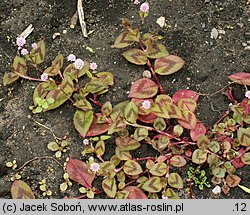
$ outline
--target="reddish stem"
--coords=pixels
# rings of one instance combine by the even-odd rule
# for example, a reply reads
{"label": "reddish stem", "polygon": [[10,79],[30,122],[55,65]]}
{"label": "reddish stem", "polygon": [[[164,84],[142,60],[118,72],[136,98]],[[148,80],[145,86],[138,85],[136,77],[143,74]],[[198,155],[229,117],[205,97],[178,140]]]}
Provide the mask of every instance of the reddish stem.
{"label": "reddish stem", "polygon": [[161,94],[164,94],[164,91],[158,78],[157,74],[155,72],[149,59],[147,60],[147,64],[153,75],[157,83]]}
{"label": "reddish stem", "polygon": [[235,161],[237,159],[241,158],[243,155],[244,154],[250,150],[250,146],[249,145],[246,149],[237,156],[232,160],[230,161],[231,163]]}
{"label": "reddish stem", "polygon": [[142,157],[144,158],[139,158],[133,159],[137,161],[150,160],[156,160],[156,158],[154,157]]}

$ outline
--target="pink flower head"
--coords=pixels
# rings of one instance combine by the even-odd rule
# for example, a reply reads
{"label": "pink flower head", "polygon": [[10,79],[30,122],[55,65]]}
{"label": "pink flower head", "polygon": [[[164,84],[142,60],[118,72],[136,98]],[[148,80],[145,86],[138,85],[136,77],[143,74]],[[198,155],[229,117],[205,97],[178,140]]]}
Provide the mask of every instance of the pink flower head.
{"label": "pink flower head", "polygon": [[84,145],[89,145],[89,140],[88,139],[84,139],[83,142]]}
{"label": "pink flower head", "polygon": [[93,63],[90,63],[90,69],[92,70],[96,70],[98,66],[97,65],[95,62],[91,62]]}
{"label": "pink flower head", "polygon": [[98,163],[94,163],[90,165],[90,170],[94,172],[98,172],[100,168],[100,167]]}
{"label": "pink flower head", "polygon": [[25,55],[29,54],[28,50],[26,49],[22,49],[21,51],[21,55]]}
{"label": "pink flower head", "polygon": [[41,80],[43,81],[47,81],[49,76],[48,75],[47,73],[43,73],[41,76]]}
{"label": "pink flower head", "polygon": [[78,58],[79,59],[76,59],[74,63],[74,67],[79,70],[81,70],[82,69],[84,65],[84,61]]}
{"label": "pink flower head", "polygon": [[16,44],[20,47],[24,46],[26,43],[26,39],[22,37],[17,37],[16,42]]}
{"label": "pink flower head", "polygon": [[142,12],[148,12],[149,10],[149,3],[145,2],[142,4],[141,3],[140,10]]}
{"label": "pink flower head", "polygon": [[32,43],[32,45],[31,45],[33,49],[36,49],[37,47],[37,43]]}
{"label": "pink flower head", "polygon": [[249,99],[250,99],[250,90],[248,90],[247,92],[246,90],[245,97]]}
{"label": "pink flower head", "polygon": [[151,102],[148,100],[144,100],[142,103],[142,107],[146,109],[150,109],[151,105]]}
{"label": "pink flower head", "polygon": [[140,5],[140,1],[138,0],[134,0],[134,4],[138,5],[139,3]]}
{"label": "pink flower head", "polygon": [[73,54],[69,54],[69,57],[68,55],[67,60],[72,62],[76,61],[76,56]]}

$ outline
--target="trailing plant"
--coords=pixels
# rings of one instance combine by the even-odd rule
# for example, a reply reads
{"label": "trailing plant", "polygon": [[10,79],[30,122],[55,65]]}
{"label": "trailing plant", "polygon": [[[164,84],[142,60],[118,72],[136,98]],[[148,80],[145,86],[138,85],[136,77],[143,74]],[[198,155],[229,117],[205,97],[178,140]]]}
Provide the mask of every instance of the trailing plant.
{"label": "trailing plant", "polygon": [[[107,92],[114,82],[113,75],[108,72],[95,72],[96,66],[80,59],[75,59],[74,55],[68,56],[68,60],[73,61],[63,69],[64,58],[60,53],[45,70],[40,69],[40,64],[44,61],[45,53],[44,41],[40,41],[32,48],[30,52],[19,51],[21,55],[26,53],[24,57],[16,56],[13,63],[13,71],[4,75],[4,84],[10,84],[19,78],[40,81],[33,93],[33,104],[30,108],[34,114],[51,110],[60,106],[68,100],[77,108],[73,118],[75,128],[83,139],[84,148],[82,155],[90,154],[92,156],[84,161],[73,157],[67,160],[63,177],[64,182],[59,186],[62,193],[71,186],[73,181],[80,185],[79,191],[82,195],[76,198],[92,198],[101,193],[105,193],[108,198],[180,198],[179,191],[187,186],[192,187],[193,182],[202,190],[204,186],[209,187],[208,177],[212,178],[211,183],[220,186],[225,194],[232,188],[238,185],[246,191],[248,189],[239,184],[242,179],[235,174],[237,169],[250,164],[250,102],[250,94],[241,102],[237,102],[229,91],[228,96],[234,103],[222,118],[211,129],[207,129],[195,114],[199,93],[189,90],[178,90],[172,96],[164,93],[158,75],[169,75],[178,71],[184,66],[184,60],[177,56],[169,54],[165,46],[159,42],[161,37],[153,33],[141,33],[141,28],[148,14],[149,5],[140,6],[140,24],[135,29],[127,19],[121,20],[125,30],[116,38],[112,48],[130,48],[121,54],[132,64],[147,66],[155,79],[143,78],[134,81],[131,86],[127,100],[112,106],[110,100],[101,105],[97,100],[98,96]],[[34,198],[34,196],[27,184],[20,180],[14,182],[12,186],[12,197]],[[60,158],[62,152],[66,152],[67,140],[49,142],[48,148],[56,153],[56,157]],[[229,76],[229,79],[239,84],[250,85],[250,78],[248,73],[237,73]],[[140,148],[144,144],[156,151],[154,157],[140,157]],[[36,78],[28,76],[28,64],[42,73],[40,77]],[[181,173],[182,168],[191,164],[195,169],[188,168],[188,177]],[[102,178],[101,185],[96,187],[92,184],[96,178]],[[116,150],[106,152],[106,144],[113,144]],[[81,78],[86,75],[89,79],[88,84],[82,85]],[[94,112],[94,105],[100,106],[100,112]]]}

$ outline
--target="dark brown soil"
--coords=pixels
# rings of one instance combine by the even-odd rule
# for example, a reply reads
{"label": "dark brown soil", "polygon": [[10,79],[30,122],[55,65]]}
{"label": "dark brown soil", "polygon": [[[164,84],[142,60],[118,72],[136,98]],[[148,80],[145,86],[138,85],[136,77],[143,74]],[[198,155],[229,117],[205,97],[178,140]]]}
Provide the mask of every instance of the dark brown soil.
{"label": "dark brown soil", "polygon": [[[203,93],[212,93],[220,89],[227,84],[229,74],[242,71],[249,72],[250,68],[249,50],[244,50],[243,44],[250,40],[250,9],[245,0],[150,0],[150,14],[142,31],[150,30],[164,36],[163,43],[167,46],[170,53],[175,54],[183,58],[186,63],[182,71],[167,77],[161,77],[161,82],[166,93],[172,94],[179,89],[190,89]],[[116,37],[122,30],[120,18],[125,17],[136,23],[138,9],[130,0],[92,0],[85,3],[85,12],[88,31],[95,30],[88,39],[83,38],[79,24],[75,30],[70,29],[69,24],[70,19],[76,9],[76,1],[68,0],[0,0],[0,81],[4,74],[9,71],[12,61],[16,54],[15,39],[29,24],[33,24],[35,30],[28,38],[28,42],[31,43],[41,38],[45,39],[47,51],[46,61],[43,66],[48,65],[58,52],[66,56],[71,52],[84,59],[95,61],[99,66],[99,71],[111,71],[115,77],[115,85],[108,93],[101,97],[101,101],[110,100],[114,105],[126,99],[126,93],[129,89],[131,82],[142,77],[143,67],[132,65],[122,58],[121,51],[110,47]],[[51,133],[42,127],[34,123],[34,119],[51,128],[57,136],[62,137],[67,134],[70,138],[70,148],[59,162],[63,163],[67,157],[75,157],[83,159],[80,154],[83,148],[82,140],[74,128],[72,118],[75,111],[71,104],[67,103],[58,109],[38,115],[33,115],[28,107],[32,104],[32,91],[37,83],[21,80],[8,87],[4,87],[0,82],[0,198],[10,198],[10,178],[15,172],[5,166],[6,162],[16,159],[19,167],[28,160],[36,157],[53,156],[52,152],[47,149],[47,143],[53,140]],[[49,187],[53,192],[52,198],[61,198],[67,195],[71,197],[79,195],[76,185],[64,193],[60,193],[59,186],[63,181],[62,176],[63,170],[57,163],[50,159],[35,160],[20,171],[22,177],[33,189],[37,198],[42,198],[42,194],[39,190],[39,181],[46,179]],[[223,114],[227,109],[230,101],[221,92],[212,97],[201,97],[199,101],[198,117],[208,126],[212,126]],[[214,196],[210,190],[194,191],[197,198],[250,198],[241,189],[235,188],[227,195]],[[250,188],[249,166],[236,173],[242,176],[242,184]],[[156,19],[161,16],[165,16],[171,27],[167,29],[161,29],[156,23]],[[235,98],[240,101],[244,96],[244,88],[237,86],[233,86]],[[213,28],[226,31],[216,39],[209,37]],[[95,55],[88,52],[82,45],[87,45],[95,50]],[[142,148],[141,156],[148,156],[147,148]],[[62,35],[52,39],[52,35],[58,32]],[[54,171],[47,171],[50,166]]]}

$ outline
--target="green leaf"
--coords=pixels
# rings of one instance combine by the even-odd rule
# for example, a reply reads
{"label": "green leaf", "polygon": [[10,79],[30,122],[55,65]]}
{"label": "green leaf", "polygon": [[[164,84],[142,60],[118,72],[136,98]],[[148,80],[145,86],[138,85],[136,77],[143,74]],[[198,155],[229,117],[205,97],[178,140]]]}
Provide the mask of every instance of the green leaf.
{"label": "green leaf", "polygon": [[147,62],[147,58],[146,54],[142,50],[133,48],[134,49],[130,49],[124,52],[123,53],[122,55],[130,62],[137,65],[145,65]]}
{"label": "green leaf", "polygon": [[27,67],[26,63],[24,59],[18,56],[17,55],[14,59],[13,63],[13,67],[16,73],[17,73],[21,76],[23,75],[25,76],[27,71]]}
{"label": "green leaf", "polygon": [[57,151],[61,148],[60,147],[56,142],[50,142],[47,146],[49,150],[53,151]]}
{"label": "green leaf", "polygon": [[105,142],[104,141],[101,141],[97,142],[97,143],[95,147],[95,151],[96,155],[102,156],[105,152]]}
{"label": "green leaf", "polygon": [[180,119],[177,120],[180,125],[185,128],[190,130],[195,128],[197,121],[197,119],[195,115],[192,111],[188,110],[183,110],[182,113],[183,117],[184,118]]}
{"label": "green leaf", "polygon": [[94,116],[92,111],[91,110],[85,111],[77,110],[74,115],[74,125],[76,129],[80,134],[83,137],[85,137],[93,121]]}
{"label": "green leaf", "polygon": [[101,110],[103,114],[103,115],[108,116],[111,114],[112,110],[112,103],[111,105],[110,101],[108,101],[104,103],[101,109]]}
{"label": "green leaf", "polygon": [[126,31],[122,33],[115,39],[114,45],[110,46],[113,48],[124,48],[131,45],[135,42],[131,37],[131,36],[130,32],[126,32]]}
{"label": "green leaf", "polygon": [[124,117],[124,110],[127,105],[129,102],[129,100],[122,102],[113,107],[112,111],[110,115],[110,116],[112,120],[113,121],[114,121],[120,117]]}
{"label": "green leaf", "polygon": [[121,160],[128,160],[132,159],[132,156],[130,152],[129,151],[125,151],[118,147],[117,146],[115,152],[117,157]]}
{"label": "green leaf", "polygon": [[242,162],[245,164],[250,165],[250,152],[246,153],[244,153],[241,158]]}
{"label": "green leaf", "polygon": [[192,161],[197,164],[201,164],[205,162],[207,159],[207,152],[204,152],[206,151],[199,149],[197,149],[193,152],[192,157]]}
{"label": "green leaf", "polygon": [[170,160],[170,164],[176,167],[182,167],[186,165],[187,161],[182,156],[178,155],[174,155]]}
{"label": "green leaf", "polygon": [[157,163],[153,165],[149,172],[153,175],[156,176],[162,176],[166,174],[167,172],[167,165],[164,163]]}
{"label": "green leaf", "polygon": [[3,79],[3,85],[5,86],[10,84],[16,81],[20,76],[13,72],[8,72],[10,73],[5,73]]}
{"label": "green leaf", "polygon": [[158,91],[158,85],[153,81],[147,78],[141,78],[143,79],[136,80],[132,85],[130,89],[130,91],[128,97],[131,98],[150,98],[156,95]]}
{"label": "green leaf", "polygon": [[36,87],[33,93],[33,102],[36,106],[37,105],[36,98],[40,98],[41,99],[45,98],[48,92],[49,91],[55,89],[57,89],[57,86],[50,82],[41,82],[43,83],[39,83]]}
{"label": "green leaf", "polygon": [[150,44],[146,53],[147,57],[149,58],[156,59],[168,56],[169,55],[168,51],[167,51],[165,46],[159,43],[154,42]]}
{"label": "green leaf", "polygon": [[106,161],[102,163],[100,163],[100,167],[99,174],[103,176],[109,176],[107,175],[111,176],[112,174],[113,173],[114,173],[113,177],[114,175],[115,177],[115,166],[112,162]]}
{"label": "green leaf", "polygon": [[237,132],[237,136],[241,145],[244,146],[248,147],[249,145],[250,147],[250,128],[247,129],[240,127]]}
{"label": "green leaf", "polygon": [[143,184],[141,188],[144,190],[145,190],[151,193],[156,193],[161,191],[163,187],[161,180],[161,178],[159,177],[152,177],[150,178]]}
{"label": "green leaf", "polygon": [[169,103],[165,105],[165,107],[167,111],[170,118],[182,119],[183,118],[182,114],[180,110],[176,105]]}
{"label": "green leaf", "polygon": [[116,182],[115,178],[105,178],[102,182],[102,187],[104,191],[107,195],[108,197],[113,198],[116,196],[117,188]]}
{"label": "green leaf", "polygon": [[212,151],[212,152],[216,153],[220,150],[220,146],[218,142],[216,141],[211,141],[208,147],[210,148],[208,149]]}
{"label": "green leaf", "polygon": [[124,165],[124,169],[123,167],[124,172],[128,175],[134,176],[138,175],[143,172],[142,168],[141,168],[140,164],[135,161],[131,160],[127,160]]}
{"label": "green leaf", "polygon": [[160,152],[164,150],[168,145],[170,142],[169,138],[168,137],[164,135],[160,135],[159,139],[157,140],[159,141],[153,141],[152,145],[153,147],[154,148]]}
{"label": "green leaf", "polygon": [[100,72],[96,74],[96,76],[98,79],[100,81],[104,83],[109,86],[112,86],[114,83],[114,77],[112,73],[108,72]]}
{"label": "green leaf", "polygon": [[74,107],[75,106],[80,109],[85,110],[83,111],[92,110],[93,109],[91,104],[88,100],[84,98],[85,99],[82,99],[74,103]]}
{"label": "green leaf", "polygon": [[102,94],[106,92],[108,88],[108,85],[101,81],[97,79],[95,79],[93,78],[90,82],[86,84],[83,90],[85,90],[83,91],[87,93],[98,94]]}
{"label": "green leaf", "polygon": [[240,187],[244,192],[245,190],[245,192],[250,194],[250,189],[244,186],[240,185],[237,186]]}
{"label": "green leaf", "polygon": [[35,199],[35,197],[29,185],[25,182],[21,180],[16,180],[12,183],[11,190],[12,199]]}
{"label": "green leaf", "polygon": [[225,177],[226,169],[224,168],[217,167],[213,169],[212,168],[212,172],[215,177],[220,178],[224,178]]}
{"label": "green leaf", "polygon": [[58,75],[59,71],[59,69],[55,66],[51,66],[47,68],[46,68],[44,72],[45,73],[49,75],[50,76],[54,76]]}
{"label": "green leaf", "polygon": [[131,123],[136,123],[137,118],[138,114],[138,109],[136,105],[134,105],[136,104],[132,102],[128,102],[130,103],[125,107],[124,114],[127,121]]}
{"label": "green leaf", "polygon": [[210,141],[207,136],[206,136],[203,134],[201,134],[198,139],[197,142],[197,146],[200,148],[198,149],[205,150],[210,146]]}
{"label": "green leaf", "polygon": [[108,134],[112,134],[116,132],[121,131],[126,128],[126,125],[125,120],[120,117],[118,118],[114,121],[112,122],[108,130]]}
{"label": "green leaf", "polygon": [[68,100],[71,96],[74,90],[74,86],[73,82],[71,78],[67,76],[65,76],[61,84],[57,87],[61,89],[56,90],[52,90],[47,94],[46,99],[53,98],[55,102],[49,105],[48,109],[45,111],[54,109],[58,107]]}
{"label": "green leaf", "polygon": [[154,124],[153,125],[156,130],[163,131],[166,129],[166,124],[164,119],[160,117],[158,117],[154,122]]}
{"label": "green leaf", "polygon": [[235,175],[229,175],[225,178],[227,179],[225,180],[227,184],[230,188],[238,186],[241,180],[241,178],[239,176]]}
{"label": "green leaf", "polygon": [[62,68],[64,59],[62,54],[58,54],[52,62],[52,66],[54,66],[59,69],[57,70],[60,70]]}
{"label": "green leaf", "polygon": [[134,133],[134,138],[138,141],[140,141],[144,139],[148,136],[148,129],[144,128],[136,128],[135,132]]}
{"label": "green leaf", "polygon": [[172,74],[176,72],[182,68],[185,62],[179,57],[177,56],[172,55],[168,55],[168,56],[158,59],[155,61],[154,68],[155,72],[160,75],[167,75]]}
{"label": "green leaf", "polygon": [[166,196],[170,199],[180,199],[180,198],[176,192],[174,192],[174,190],[170,188],[168,188],[165,193]]}
{"label": "green leaf", "polygon": [[184,130],[182,126],[178,124],[176,125],[175,125],[173,130],[175,135],[180,136],[181,136]]}
{"label": "green leaf", "polygon": [[169,186],[174,187],[172,188],[182,189],[183,187],[183,181],[179,174],[177,173],[170,173],[168,178],[168,182]]}
{"label": "green leaf", "polygon": [[80,160],[76,159],[70,159],[67,163],[66,167],[66,171],[69,175],[69,178],[87,188],[92,188],[92,183],[95,177],[95,174],[91,171],[90,170],[88,165],[84,162]]}
{"label": "green leaf", "polygon": [[157,116],[162,118],[169,119],[170,117],[168,113],[168,111],[165,105],[163,105],[160,103],[155,102],[154,104],[153,102],[153,104],[150,110],[151,110],[151,112]]}
{"label": "green leaf", "polygon": [[44,40],[42,40],[37,43],[37,47],[36,49],[32,49],[31,54],[30,52],[30,57],[33,63],[35,64],[39,64],[43,62],[45,57],[45,45]]}

